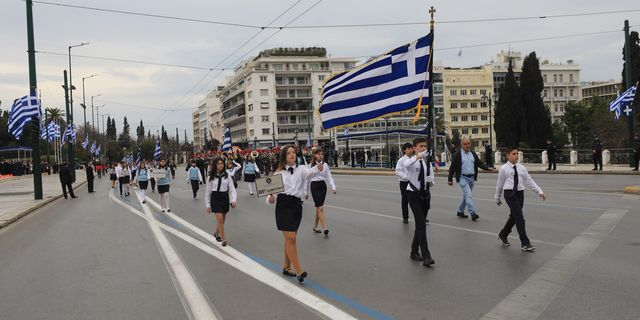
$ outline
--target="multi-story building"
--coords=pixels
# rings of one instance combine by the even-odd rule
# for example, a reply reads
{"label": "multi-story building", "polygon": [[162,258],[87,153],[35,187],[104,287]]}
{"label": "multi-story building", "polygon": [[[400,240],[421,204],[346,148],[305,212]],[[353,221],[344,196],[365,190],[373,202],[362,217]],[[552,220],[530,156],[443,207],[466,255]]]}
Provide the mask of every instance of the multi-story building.
{"label": "multi-story building", "polygon": [[492,97],[495,101],[499,96],[501,86],[505,84],[508,71],[508,68],[510,61],[516,82],[519,84],[520,75],[522,71],[522,66],[523,60],[521,52],[513,51],[500,51],[492,61],[486,64],[491,66],[493,71],[493,95]]}
{"label": "multi-story building", "polygon": [[444,106],[446,123],[449,125],[451,134],[458,132],[462,136],[466,136],[471,140],[472,146],[476,151],[482,151],[485,145],[489,143],[494,146],[496,137],[492,125],[493,110],[495,112],[495,106],[492,102],[490,109],[488,103],[483,103],[483,96],[488,96],[493,90],[494,79],[491,65],[486,65],[481,67],[460,69],[450,68],[445,68],[443,74],[444,88]]}
{"label": "multi-story building", "polygon": [[604,81],[582,82],[581,85],[582,99],[586,100],[597,96],[604,98],[608,102],[616,98],[620,91],[622,87],[621,81],[610,80],[608,81]]}
{"label": "multi-story building", "polygon": [[194,150],[201,150],[203,146],[202,145],[200,130],[200,112],[197,110],[192,113],[193,140],[193,144]]}
{"label": "multi-story building", "polygon": [[220,94],[223,87],[220,86],[213,90],[209,93],[206,98],[209,135],[213,138],[217,140],[221,143],[223,142],[223,127],[221,107],[220,100]]}
{"label": "multi-story building", "polygon": [[321,97],[322,83],[332,74],[353,67],[357,61],[353,59],[339,58],[331,58],[327,56],[325,48],[281,48],[262,51],[258,56],[243,62],[235,69],[235,74],[220,91],[221,112],[223,127],[230,127],[232,143],[239,143],[246,147],[270,147],[275,140],[280,144],[298,142],[304,146],[308,138],[315,144],[329,141],[329,132],[322,129],[318,113]]}
{"label": "multi-story building", "polygon": [[580,85],[580,68],[578,64],[575,64],[573,60],[568,60],[566,64],[560,63],[551,63],[547,60],[540,62],[540,69],[544,80],[543,100],[545,105],[550,111],[552,122],[559,121],[564,113],[566,104],[570,102],[576,102],[582,100],[582,93]]}

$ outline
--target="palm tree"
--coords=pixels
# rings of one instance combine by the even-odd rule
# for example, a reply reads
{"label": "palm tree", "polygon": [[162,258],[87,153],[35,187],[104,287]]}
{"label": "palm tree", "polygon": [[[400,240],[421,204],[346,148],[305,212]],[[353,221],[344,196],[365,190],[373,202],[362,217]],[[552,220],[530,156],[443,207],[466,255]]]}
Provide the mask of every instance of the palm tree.
{"label": "palm tree", "polygon": [[47,115],[45,120],[48,122],[54,122],[60,124],[61,128],[65,126],[66,122],[64,118],[65,114],[64,113],[61,109],[57,108],[46,108],[46,113]]}

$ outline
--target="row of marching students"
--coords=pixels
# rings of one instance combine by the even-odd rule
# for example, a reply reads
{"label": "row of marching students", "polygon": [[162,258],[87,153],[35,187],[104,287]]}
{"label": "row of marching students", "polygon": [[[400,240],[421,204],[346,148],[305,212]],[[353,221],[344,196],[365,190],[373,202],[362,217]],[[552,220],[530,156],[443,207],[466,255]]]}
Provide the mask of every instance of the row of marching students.
{"label": "row of marching students", "polygon": [[[138,166],[132,164],[126,163],[122,161],[116,165],[112,164],[108,171],[112,185],[114,189],[117,181],[119,185],[120,197],[128,197],[130,194],[130,184],[137,184],[143,196],[143,203],[146,203],[146,192],[150,182],[153,192],[155,192],[156,183],[160,199],[160,203],[162,212],[166,211],[171,212],[169,204],[169,192],[173,174],[165,159],[161,159],[156,165],[147,164],[146,160],[142,160]],[[150,175],[155,171],[165,172],[164,177],[157,180]]]}

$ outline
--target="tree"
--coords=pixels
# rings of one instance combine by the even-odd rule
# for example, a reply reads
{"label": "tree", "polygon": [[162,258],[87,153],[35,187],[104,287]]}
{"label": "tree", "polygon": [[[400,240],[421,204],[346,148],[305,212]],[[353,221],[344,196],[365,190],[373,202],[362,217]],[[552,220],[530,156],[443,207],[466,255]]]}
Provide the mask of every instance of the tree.
{"label": "tree", "polygon": [[558,149],[560,149],[568,145],[570,141],[569,140],[568,132],[564,123],[560,121],[556,120],[552,125],[552,129],[553,135],[552,140],[555,145]]}
{"label": "tree", "polygon": [[151,137],[151,135],[150,130],[148,130],[147,137],[149,140]]}
{"label": "tree", "polygon": [[178,129],[178,128],[176,128],[176,142],[179,146],[180,144],[179,136]]}
{"label": "tree", "polygon": [[185,143],[188,143],[189,142],[186,129],[184,131],[184,139]]}
{"label": "tree", "polygon": [[[634,86],[640,79],[640,37],[638,31],[632,31],[629,36],[630,46],[631,82]],[[637,133],[640,128],[637,126],[640,125],[640,112],[637,112],[638,108],[640,104],[640,99],[637,94],[632,106],[634,111],[636,128],[635,129]],[[626,91],[626,65],[625,63],[627,58],[624,52],[624,46],[623,49],[623,59],[622,80],[622,84],[621,92]]]}
{"label": "tree", "polygon": [[46,108],[46,122],[53,122],[57,123],[62,127],[66,127],[65,115],[63,111],[61,109],[57,108]]}
{"label": "tree", "polygon": [[524,58],[522,72],[520,78],[520,87],[522,95],[522,104],[527,125],[526,130],[526,140],[530,148],[539,149],[544,148],[546,144],[546,139],[552,137],[551,120],[549,109],[543,104],[542,93],[544,86],[543,78],[540,71],[539,62],[535,52],[532,52]]}
{"label": "tree", "polygon": [[164,125],[162,125],[161,130],[161,140],[166,143],[169,141],[167,133],[165,130]]}
{"label": "tree", "polygon": [[570,136],[571,144],[576,148],[582,147],[587,148],[589,147],[591,141],[592,135],[589,134],[590,129],[589,118],[589,110],[586,101],[579,102],[570,102],[565,105],[565,112],[562,119]]}
{"label": "tree", "polygon": [[129,133],[130,128],[127,119],[126,115],[124,118],[123,127],[122,133],[119,135],[118,140],[119,146],[122,148],[130,148],[131,146],[131,139]]}
{"label": "tree", "polygon": [[626,119],[616,120],[614,114],[608,111],[608,102],[600,97],[595,97],[590,100],[585,100],[578,103],[569,102],[565,107],[565,113],[563,116],[563,121],[570,135],[570,139],[574,148],[590,149],[594,135],[598,135],[607,148],[625,148],[629,143],[626,131]]}
{"label": "tree", "polygon": [[0,119],[0,145],[5,146],[11,145],[10,144],[10,142],[14,141],[13,137],[8,133],[8,128],[9,112],[5,110],[1,112]]}
{"label": "tree", "polygon": [[499,147],[517,146],[523,138],[526,133],[526,120],[522,106],[522,96],[514,75],[512,66],[510,61],[507,75],[505,80],[505,84],[501,87],[499,99],[496,105],[495,114],[494,129],[496,133],[496,140]]}
{"label": "tree", "polygon": [[136,130],[137,140],[140,141],[144,139],[144,134],[145,136],[144,129],[145,129],[143,123],[141,119],[140,122],[140,123]]}

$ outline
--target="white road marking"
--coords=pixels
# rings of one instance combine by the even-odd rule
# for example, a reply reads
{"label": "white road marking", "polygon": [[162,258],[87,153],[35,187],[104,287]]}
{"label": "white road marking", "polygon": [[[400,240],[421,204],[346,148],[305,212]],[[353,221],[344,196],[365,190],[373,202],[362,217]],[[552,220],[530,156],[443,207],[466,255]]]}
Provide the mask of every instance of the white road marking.
{"label": "white road marking", "polygon": [[557,254],[533,274],[521,285],[512,292],[481,319],[485,320],[512,319],[522,320],[529,319],[537,319],[575,274],[580,264],[590,256],[628,211],[620,209],[608,209],[588,228],[568,244]]}
{"label": "white road marking", "polygon": [[[392,219],[397,220],[402,220],[402,218],[397,216],[393,216],[380,213],[370,212],[372,211],[366,211],[325,204],[325,207],[331,208],[362,214]],[[473,229],[466,228],[443,224],[429,222],[429,226],[430,225],[456,230],[469,232],[487,235],[489,235],[495,238],[497,236],[497,232],[491,232]],[[539,240],[535,239],[535,242],[559,247],[563,247],[565,245],[559,243]],[[519,239],[514,236],[509,237],[513,239]],[[410,218],[409,221],[415,221]]]}

